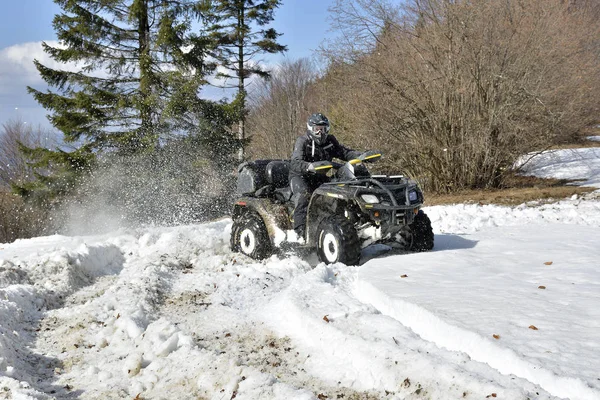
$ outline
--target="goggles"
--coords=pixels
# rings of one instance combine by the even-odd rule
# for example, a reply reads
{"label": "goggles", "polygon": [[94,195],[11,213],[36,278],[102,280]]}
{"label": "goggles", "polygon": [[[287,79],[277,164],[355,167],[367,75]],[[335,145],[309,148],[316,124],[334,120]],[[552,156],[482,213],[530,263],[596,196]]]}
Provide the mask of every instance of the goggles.
{"label": "goggles", "polygon": [[314,134],[319,135],[323,133],[327,133],[329,130],[329,126],[327,125],[312,125],[311,128],[311,130]]}

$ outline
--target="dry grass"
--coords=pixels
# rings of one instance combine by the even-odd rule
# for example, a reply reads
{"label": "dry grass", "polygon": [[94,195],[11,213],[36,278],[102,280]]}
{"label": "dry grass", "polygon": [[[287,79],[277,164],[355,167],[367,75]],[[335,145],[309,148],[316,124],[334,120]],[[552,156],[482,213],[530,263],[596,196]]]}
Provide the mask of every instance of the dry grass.
{"label": "dry grass", "polygon": [[589,148],[600,147],[600,141],[592,141],[586,140],[579,143],[562,144],[560,145],[550,147],[550,150],[573,149],[584,148]]}
{"label": "dry grass", "polygon": [[592,136],[600,136],[600,124],[595,126],[586,128],[580,134],[578,138],[575,142],[563,144],[552,147],[552,149],[562,149],[585,148],[600,147],[600,141],[596,141],[588,140],[587,137]]}
{"label": "dry grass", "polygon": [[511,206],[517,205],[531,201],[540,201],[551,202],[570,197],[576,194],[579,196],[596,190],[597,188],[568,185],[575,182],[569,180],[549,179],[545,179],[529,176],[521,176],[515,175],[507,180],[506,184],[507,188],[495,190],[471,190],[450,194],[425,194],[425,206],[462,203],[494,204]]}

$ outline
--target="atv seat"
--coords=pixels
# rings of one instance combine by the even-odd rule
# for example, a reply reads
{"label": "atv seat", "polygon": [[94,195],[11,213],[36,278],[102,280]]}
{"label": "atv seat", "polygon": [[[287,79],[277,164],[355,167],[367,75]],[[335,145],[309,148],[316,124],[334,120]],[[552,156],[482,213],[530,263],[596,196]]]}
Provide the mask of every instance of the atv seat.
{"label": "atv seat", "polygon": [[266,174],[267,182],[272,185],[277,189],[284,188],[289,186],[289,162],[276,160],[268,163],[266,167]]}
{"label": "atv seat", "polygon": [[292,195],[291,189],[289,185],[289,171],[290,167],[288,161],[271,161],[266,167],[266,173],[267,181],[274,189],[274,195],[275,199],[281,202],[285,202],[290,200]]}

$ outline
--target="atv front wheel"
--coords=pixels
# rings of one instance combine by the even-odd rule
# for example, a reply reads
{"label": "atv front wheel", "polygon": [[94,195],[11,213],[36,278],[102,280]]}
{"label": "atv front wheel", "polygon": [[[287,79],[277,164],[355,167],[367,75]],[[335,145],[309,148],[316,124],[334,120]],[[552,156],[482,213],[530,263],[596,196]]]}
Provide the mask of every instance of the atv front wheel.
{"label": "atv front wheel", "polygon": [[233,252],[240,252],[254,259],[264,259],[272,253],[271,248],[271,244],[265,224],[257,214],[249,213],[234,221],[232,228],[230,244]]}
{"label": "atv front wheel", "polygon": [[335,215],[325,219],[319,224],[318,233],[317,251],[319,260],[329,264],[339,262],[349,265],[357,265],[360,259],[360,252],[361,248],[356,230],[351,222],[347,219],[339,215]]}
{"label": "atv front wheel", "polygon": [[431,250],[434,246],[434,235],[429,217],[420,209],[413,221],[409,226],[412,234],[412,242],[409,248],[409,250],[420,252]]}

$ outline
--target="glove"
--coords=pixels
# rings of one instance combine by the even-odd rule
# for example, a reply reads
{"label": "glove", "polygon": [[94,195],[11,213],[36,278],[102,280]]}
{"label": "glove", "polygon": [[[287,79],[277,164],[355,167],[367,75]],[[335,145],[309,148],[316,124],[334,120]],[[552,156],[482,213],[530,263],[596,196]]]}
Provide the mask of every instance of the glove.
{"label": "glove", "polygon": [[316,174],[317,173],[322,174],[326,174],[333,166],[331,162],[327,161],[320,161],[318,162],[314,162],[309,164],[307,170],[308,172]]}
{"label": "glove", "polygon": [[380,151],[376,150],[371,150],[365,152],[359,156],[359,160],[366,162],[373,162],[378,160],[381,158],[382,154]]}

